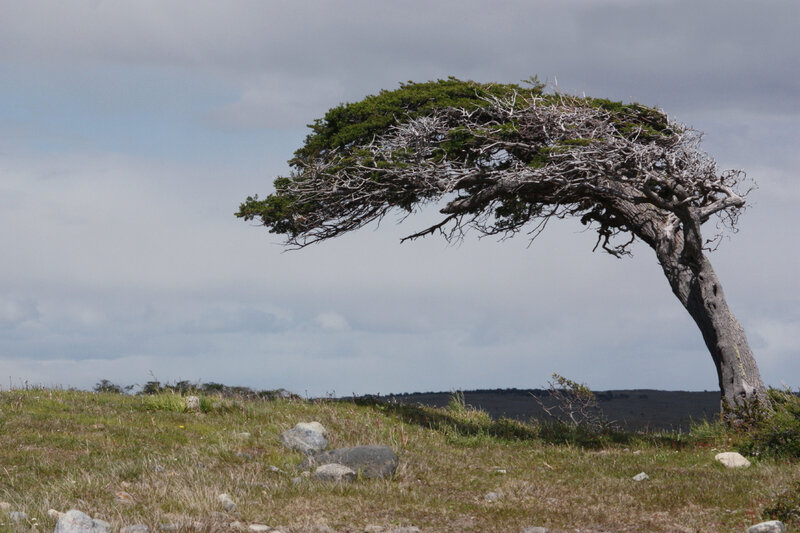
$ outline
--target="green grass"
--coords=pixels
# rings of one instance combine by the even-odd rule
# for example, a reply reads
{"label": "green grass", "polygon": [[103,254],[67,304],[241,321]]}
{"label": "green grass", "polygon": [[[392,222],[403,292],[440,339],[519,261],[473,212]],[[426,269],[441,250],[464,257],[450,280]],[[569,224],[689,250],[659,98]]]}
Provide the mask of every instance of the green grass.
{"label": "green grass", "polygon": [[[0,500],[29,515],[41,531],[51,531],[56,522],[46,511],[77,508],[120,527],[143,522],[154,531],[165,521],[180,525],[184,530],[215,531],[232,521],[267,524],[294,533],[314,525],[327,525],[338,532],[363,531],[364,525],[415,525],[429,532],[513,532],[535,524],[559,531],[589,530],[666,532],[687,531],[720,532],[740,531],[761,520],[761,513],[800,478],[800,465],[780,458],[756,457],[748,470],[726,470],[712,459],[717,452],[736,449],[737,437],[713,425],[703,426],[694,435],[593,433],[568,428],[497,420],[457,402],[444,409],[364,402],[315,401],[202,396],[200,412],[185,412],[183,399],[175,392],[144,396],[53,390],[0,392]],[[282,448],[279,433],[301,421],[319,420],[329,431],[330,447],[385,443],[397,452],[401,464],[392,480],[364,480],[345,486],[293,481],[301,455]],[[223,521],[217,495],[225,492],[237,503],[237,513]],[[3,519],[0,531],[29,530],[29,524],[13,526]],[[485,502],[484,495],[492,490],[504,495],[499,501]],[[630,479],[643,470],[651,479],[638,484]],[[123,501],[117,494],[124,492],[131,496]],[[272,472],[271,465],[287,473]]]}

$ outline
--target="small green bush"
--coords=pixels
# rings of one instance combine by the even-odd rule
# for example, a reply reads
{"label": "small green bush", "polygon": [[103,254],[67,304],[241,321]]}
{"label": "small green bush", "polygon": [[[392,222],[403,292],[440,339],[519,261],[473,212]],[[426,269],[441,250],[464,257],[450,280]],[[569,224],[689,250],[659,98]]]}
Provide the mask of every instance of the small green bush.
{"label": "small green bush", "polygon": [[548,390],[547,402],[533,395],[533,397],[551,420],[553,428],[559,428],[555,431],[568,431],[570,427],[581,434],[602,433],[612,432],[617,430],[615,423],[608,420],[605,416],[597,401],[597,397],[585,384],[576,382],[554,372],[552,380],[548,382]]}
{"label": "small green bush", "polygon": [[773,407],[773,412],[759,421],[755,428],[750,431],[741,448],[742,452],[755,456],[759,456],[788,459],[800,459],[800,397],[788,390],[769,389],[768,393]]}
{"label": "small green bush", "polygon": [[467,404],[462,391],[456,391],[451,394],[449,402],[444,411],[451,417],[454,424],[460,426],[467,426],[471,425],[477,427],[487,428],[492,425],[492,420],[488,413],[482,410]]}

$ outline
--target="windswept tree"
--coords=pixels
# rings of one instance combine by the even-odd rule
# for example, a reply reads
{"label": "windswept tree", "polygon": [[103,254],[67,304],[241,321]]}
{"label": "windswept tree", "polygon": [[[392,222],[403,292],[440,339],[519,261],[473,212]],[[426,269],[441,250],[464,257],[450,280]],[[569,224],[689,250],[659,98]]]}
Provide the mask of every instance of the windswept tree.
{"label": "windswept tree", "polygon": [[[700,133],[669,119],[661,110],[641,105],[548,93],[534,78],[528,85],[475,83],[452,78],[433,82],[403,84],[397,89],[333,108],[311,126],[311,132],[290,161],[292,173],[274,180],[275,192],[264,198],[247,197],[236,216],[259,221],[273,232],[286,235],[286,245],[303,247],[361,227],[396,209],[409,214],[428,203],[439,203],[442,216],[437,223],[407,236],[404,241],[439,232],[448,240],[461,238],[470,228],[482,235],[510,236],[524,231],[534,239],[552,218],[576,217],[597,231],[597,247],[616,257],[627,256],[637,237],[652,248],[674,293],[697,324],[716,367],[724,412],[728,413],[770,404],[743,329],[727,306],[722,287],[705,253],[716,248],[726,229],[734,231],[749,189],[745,174],[739,170],[718,171],[714,159],[699,149]],[[713,219],[712,234],[703,236],[702,226]]]}

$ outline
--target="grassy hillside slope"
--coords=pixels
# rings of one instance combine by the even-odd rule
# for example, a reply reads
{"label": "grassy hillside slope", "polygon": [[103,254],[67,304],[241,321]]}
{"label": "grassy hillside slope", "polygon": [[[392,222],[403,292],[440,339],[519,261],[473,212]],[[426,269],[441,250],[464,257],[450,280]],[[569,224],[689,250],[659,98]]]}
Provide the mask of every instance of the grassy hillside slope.
{"label": "grassy hillside slope", "polygon": [[[251,400],[203,396],[200,412],[185,412],[183,399],[174,393],[144,396],[52,390],[0,391],[0,500],[30,516],[27,522],[14,525],[4,515],[0,531],[51,530],[56,522],[46,511],[76,508],[115,525],[147,524],[153,532],[167,522],[187,531],[227,531],[231,521],[266,524],[288,532],[310,531],[313,526],[327,526],[337,532],[361,532],[368,523],[382,526],[415,525],[425,532],[515,532],[530,526],[545,526],[557,531],[731,532],[759,522],[762,508],[800,476],[800,465],[764,459],[743,470],[727,470],[713,460],[715,453],[731,448],[725,434],[707,425],[705,435],[671,436],[618,434],[587,438],[508,420],[492,421],[486,414],[456,404],[444,409],[391,405],[291,399]],[[279,434],[299,422],[317,420],[328,429],[331,448],[361,444],[391,445],[401,460],[392,480],[360,480],[347,486],[295,479],[301,455],[287,450],[279,443]],[[236,513],[224,513],[216,496],[227,492],[237,504]],[[644,470],[651,479],[637,483],[630,478]],[[491,491],[503,496],[491,502],[483,497]]]}

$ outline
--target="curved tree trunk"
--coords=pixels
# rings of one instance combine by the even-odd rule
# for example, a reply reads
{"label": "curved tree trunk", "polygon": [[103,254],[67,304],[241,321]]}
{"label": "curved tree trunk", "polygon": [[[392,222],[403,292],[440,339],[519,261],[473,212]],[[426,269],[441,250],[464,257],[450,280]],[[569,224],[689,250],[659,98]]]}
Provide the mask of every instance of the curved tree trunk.
{"label": "curved tree trunk", "polygon": [[749,405],[754,399],[762,403],[766,400],[766,391],[743,329],[728,307],[721,285],[709,261],[703,255],[696,273],[690,268],[672,264],[662,264],[673,291],[697,324],[714,361],[717,370],[723,405],[723,411]]}
{"label": "curved tree trunk", "polygon": [[754,415],[758,409],[769,409],[770,403],[756,363],[742,327],[728,307],[721,285],[714,270],[701,248],[691,245],[692,241],[699,243],[699,232],[692,236],[690,229],[673,236],[669,247],[660,247],[656,250],[659,261],[674,293],[692,317],[698,326],[716,367],[721,395],[721,411],[725,420],[732,423],[742,416]]}
{"label": "curved tree trunk", "polygon": [[697,324],[716,367],[721,395],[721,412],[726,422],[735,423],[743,417],[757,415],[759,410],[771,410],[771,404],[743,329],[728,307],[721,285],[711,264],[703,252],[703,241],[700,227],[703,221],[698,211],[689,208],[667,215],[644,203],[635,203],[617,199],[613,204],[614,212],[626,221],[626,226],[654,249],[673,292]]}

